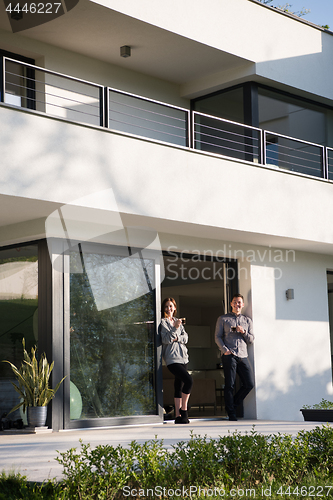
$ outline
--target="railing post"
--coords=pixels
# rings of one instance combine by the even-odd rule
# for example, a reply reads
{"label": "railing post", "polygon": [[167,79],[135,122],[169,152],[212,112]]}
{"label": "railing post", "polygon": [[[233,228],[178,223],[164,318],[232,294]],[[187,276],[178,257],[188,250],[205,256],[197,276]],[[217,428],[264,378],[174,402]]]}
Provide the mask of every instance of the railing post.
{"label": "railing post", "polygon": [[104,87],[104,127],[109,128],[109,89],[108,87]]}
{"label": "railing post", "polygon": [[4,56],[2,59],[2,71],[1,86],[0,90],[1,94],[1,102],[5,103],[5,62],[6,60]]}
{"label": "railing post", "polygon": [[192,111],[191,114],[191,145],[192,149],[196,149],[195,138],[195,111]]}
{"label": "railing post", "polygon": [[105,114],[104,97],[104,88],[99,88],[99,106],[100,122],[100,126],[103,127],[105,126],[105,119],[104,112]]}
{"label": "railing post", "polygon": [[266,165],[266,132],[265,130],[261,130],[261,161],[263,165]]}
{"label": "railing post", "polygon": [[190,110],[188,110],[186,114],[187,120],[186,124],[187,130],[187,147],[189,148],[193,148],[192,133],[192,114]]}
{"label": "railing post", "polygon": [[323,146],[322,151],[322,157],[323,171],[323,175],[325,179],[329,179],[329,167],[328,152],[327,147]]}

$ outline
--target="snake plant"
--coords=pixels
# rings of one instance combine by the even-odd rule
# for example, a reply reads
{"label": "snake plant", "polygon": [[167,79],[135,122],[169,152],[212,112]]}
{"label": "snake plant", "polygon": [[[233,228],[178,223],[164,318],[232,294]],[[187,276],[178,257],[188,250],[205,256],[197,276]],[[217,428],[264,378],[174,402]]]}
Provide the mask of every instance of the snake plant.
{"label": "snake plant", "polygon": [[25,348],[25,340],[22,339],[24,359],[19,369],[12,363],[8,361],[3,361],[9,363],[17,379],[18,385],[12,382],[15,389],[21,397],[21,402],[14,407],[10,412],[10,413],[23,406],[24,413],[28,406],[46,406],[51,400],[59,388],[65,377],[56,385],[55,389],[51,389],[49,386],[50,377],[54,366],[54,361],[50,365],[48,362],[45,353],[42,354],[38,363],[36,356],[36,347],[31,347],[31,357]]}

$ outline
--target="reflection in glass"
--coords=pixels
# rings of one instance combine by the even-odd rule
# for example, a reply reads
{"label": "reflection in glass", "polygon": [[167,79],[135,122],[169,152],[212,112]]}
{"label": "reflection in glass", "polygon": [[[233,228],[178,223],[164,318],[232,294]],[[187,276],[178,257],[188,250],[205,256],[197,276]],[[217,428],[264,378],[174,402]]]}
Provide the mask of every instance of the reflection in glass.
{"label": "reflection in glass", "polygon": [[310,142],[323,145],[330,145],[330,141],[328,132],[329,124],[332,120],[332,111],[321,106],[298,99],[291,96],[282,94],[263,88],[259,87],[258,92],[259,116],[259,127],[266,130]]}
{"label": "reflection in glass", "polygon": [[[19,367],[23,358],[22,337],[26,339],[26,346],[28,350],[37,343],[38,339],[38,252],[37,245],[0,250],[0,346],[1,360],[7,360]],[[0,414],[10,411],[18,403],[18,396],[11,383],[14,379],[12,370],[7,363],[0,363]],[[18,412],[10,416],[13,419],[21,417]]]}
{"label": "reflection in glass", "polygon": [[[82,407],[81,414],[71,412],[71,419],[83,419],[122,416],[156,414],[156,407],[154,381],[154,356],[155,302],[154,293],[149,285],[153,280],[153,261],[146,259],[122,259],[118,256],[89,253],[84,255],[84,266],[85,272],[80,274],[75,272],[79,263],[80,254],[72,252],[70,260],[70,377],[78,392],[76,397],[82,399]],[[142,296],[124,303],[116,299],[126,296],[126,288],[135,286],[142,290]],[[111,304],[108,308],[97,307],[102,302]]]}
{"label": "reflection in glass", "polygon": [[243,87],[241,87],[234,89],[221,91],[221,92],[199,98],[193,101],[194,110],[199,112],[239,123],[244,123]]}

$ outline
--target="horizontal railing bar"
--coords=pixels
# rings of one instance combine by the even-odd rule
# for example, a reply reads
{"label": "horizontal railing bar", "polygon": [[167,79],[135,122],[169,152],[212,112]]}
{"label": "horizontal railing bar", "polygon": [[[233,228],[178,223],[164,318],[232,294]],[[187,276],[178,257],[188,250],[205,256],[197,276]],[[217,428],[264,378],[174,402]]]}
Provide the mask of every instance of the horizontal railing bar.
{"label": "horizontal railing bar", "polygon": [[23,63],[14,59],[6,57],[4,57],[4,60],[12,61],[16,64],[23,66],[32,68],[36,70],[39,70],[46,73],[51,74],[58,76],[60,76],[69,80],[87,84],[92,86],[95,87],[103,89],[104,87],[105,86],[99,84],[71,76],[67,75],[57,72],[41,67],[27,63]]}
{"label": "horizontal railing bar", "polygon": [[[231,148],[226,146],[222,146],[214,145],[214,147],[218,148],[222,148],[227,150],[232,151],[246,155],[251,155],[251,153],[254,157],[258,157],[258,155],[256,155],[249,151],[244,151],[237,149]],[[204,141],[199,142],[202,144],[205,144],[209,146],[212,146],[211,142],[210,144]],[[225,155],[224,155],[222,156],[227,156]]]}
{"label": "horizontal railing bar", "polygon": [[[252,137],[222,129],[218,129],[211,127],[203,126],[196,123],[195,125],[198,126],[210,129],[215,131],[222,132],[225,134],[228,134],[236,136],[241,137],[248,140],[255,141],[259,142],[259,139],[254,137]],[[194,133],[209,136],[213,138],[220,139],[222,139],[220,137],[216,135],[216,136],[208,134],[195,130]]]}
{"label": "horizontal railing bar", "polygon": [[[175,117],[171,115],[167,115],[162,113],[160,113],[143,108],[136,107],[128,104],[122,103],[112,100],[108,101],[115,104],[119,105],[117,106],[122,106],[127,107],[148,113],[155,114],[159,116],[163,116],[164,117],[169,118],[186,123],[186,119]],[[110,106],[109,109],[111,109]],[[134,117],[136,116],[134,115],[133,115]],[[118,111],[113,111],[116,112]]]}
{"label": "horizontal railing bar", "polygon": [[[63,106],[39,100],[24,96],[20,96],[18,97],[22,97],[27,100],[32,101],[39,104],[55,107],[69,111],[82,114],[93,117],[99,117],[99,114],[94,114],[79,110],[74,108],[70,108]],[[43,113],[45,112],[43,111],[39,111]],[[55,116],[59,116],[57,115],[52,115]]]}
{"label": "horizontal railing bar", "polygon": [[[288,161],[285,159],[281,159],[274,157],[276,156],[272,156],[266,155],[267,159],[269,159],[273,160],[277,162],[280,160],[280,162],[294,165],[294,166],[316,170],[321,170],[321,166],[317,169],[315,167],[297,163],[289,161]],[[293,158],[291,156],[285,155],[289,158]]]}
{"label": "horizontal railing bar", "polygon": [[270,134],[274,136],[283,138],[309,145],[314,146],[321,148],[325,147],[325,146],[307,141],[301,139],[295,138],[277,133],[265,130],[265,135]]}
{"label": "horizontal railing bar", "polygon": [[[99,109],[99,105],[88,103],[87,103],[59,95],[55,94],[47,93],[42,90],[38,90],[29,88],[30,87],[25,87],[14,84],[11,83],[12,86],[16,86],[23,89],[31,91],[37,94],[37,93],[41,93],[45,95],[45,96],[49,96],[69,101],[86,106],[88,106]],[[34,98],[19,94],[13,94],[13,95],[34,101],[35,102],[43,102],[46,104],[51,105],[46,100],[44,101],[38,101]],[[90,97],[92,96],[86,95],[86,97]],[[64,89],[62,89],[66,91],[68,90]],[[10,92],[5,92],[8,93]],[[80,94],[83,95],[85,94]]]}
{"label": "horizontal railing bar", "polygon": [[[279,156],[283,156],[288,158],[303,161],[301,160],[308,162],[306,163],[318,164],[319,162],[314,161],[314,160],[302,158],[295,156],[282,153],[280,153],[278,158],[274,157],[278,162],[279,160],[283,162],[283,161],[287,161]],[[302,163],[293,163],[296,165],[302,166]],[[274,158],[273,156],[266,155],[268,159],[269,158]],[[321,166],[321,163],[320,164]]]}
{"label": "horizontal railing bar", "polygon": [[154,103],[165,106],[171,108],[176,109],[189,113],[188,109],[177,106],[167,103],[142,96],[132,93],[127,92],[117,89],[111,87],[107,87],[109,91],[110,91],[128,96],[136,98],[142,100]]}
{"label": "horizontal railing bar", "polygon": [[[266,142],[266,145],[269,146],[276,146],[280,149],[285,149],[293,151],[297,151],[297,152],[305,154],[309,156],[314,156],[320,158],[321,158],[322,155],[320,154],[309,152],[297,148],[297,149],[282,145],[278,143],[272,142]],[[319,145],[318,147],[320,147]],[[282,152],[281,154],[283,154]]]}
{"label": "horizontal railing bar", "polygon": [[[287,154],[289,153],[282,152],[279,150],[278,150],[274,152],[280,156],[288,156],[288,157],[297,159],[305,161],[303,160],[305,160],[309,162],[316,163],[319,161],[321,162],[322,158],[320,155],[317,160],[309,158],[304,158],[299,156],[293,155]],[[269,148],[268,151],[270,151]]]}
{"label": "horizontal railing bar", "polygon": [[[185,129],[181,127],[174,125],[168,124],[164,122],[159,122],[155,120],[151,120],[151,119],[133,115],[126,113],[114,110],[109,108],[109,114],[114,113],[133,118],[137,118],[140,120],[148,121],[149,122],[158,124],[172,128],[173,128],[186,131],[185,130]],[[111,119],[111,116],[109,116],[109,119]],[[138,126],[133,124],[132,124],[134,126]],[[164,115],[160,115],[158,116],[162,116]]]}
{"label": "horizontal railing bar", "polygon": [[[100,98],[96,95],[92,95],[83,93],[76,90],[73,90],[58,86],[51,83],[24,76],[14,73],[7,71],[6,70],[6,75],[10,75],[19,77],[26,80],[30,80],[32,84],[36,84],[37,83],[47,87],[50,87],[58,89],[67,91],[68,92],[76,93],[76,94],[97,99]],[[27,89],[36,91],[36,89],[34,88],[27,87],[21,86],[12,82],[7,82],[9,85],[18,86],[22,88],[26,88]],[[98,88],[95,89],[99,92]],[[83,85],[88,85],[84,83],[83,83]],[[61,78],[63,77],[58,77]]]}
{"label": "horizontal railing bar", "polygon": [[[211,115],[206,114],[195,111],[192,111],[193,115],[196,115],[214,119],[214,120],[221,121],[239,126],[245,128],[258,131],[260,132],[261,130],[260,128],[244,124],[243,124],[225,119]],[[196,123],[199,125],[202,125],[198,123]]]}
{"label": "horizontal railing bar", "polygon": [[[200,134],[203,135],[206,137],[212,137],[221,141],[223,141],[223,140],[229,143],[232,143],[241,145],[242,147],[246,147],[259,150],[258,146],[253,145],[244,143],[245,142],[239,142],[235,140],[219,138],[215,136],[211,136],[207,134]],[[204,141],[199,140],[194,137],[194,141],[197,143],[200,143]],[[214,143],[210,143],[206,142],[206,144],[209,144],[214,147],[219,145]],[[225,146],[221,146],[219,147],[223,147]]]}
{"label": "horizontal railing bar", "polygon": [[[176,135],[178,134],[173,134],[169,132],[159,131],[155,129],[151,129],[147,127],[143,127],[139,125],[137,125],[134,127],[141,129],[155,132],[165,135],[169,135],[175,137],[181,138],[182,139],[186,139],[186,135],[184,136]],[[129,123],[127,122],[123,122],[119,120],[111,120],[117,123],[126,124],[124,125],[129,125]]]}

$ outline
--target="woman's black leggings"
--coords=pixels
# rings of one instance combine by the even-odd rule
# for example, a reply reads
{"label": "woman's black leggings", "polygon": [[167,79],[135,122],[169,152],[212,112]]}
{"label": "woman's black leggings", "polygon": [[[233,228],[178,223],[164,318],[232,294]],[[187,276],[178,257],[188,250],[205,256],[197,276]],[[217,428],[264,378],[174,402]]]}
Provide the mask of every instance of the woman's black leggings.
{"label": "woman's black leggings", "polygon": [[178,363],[172,363],[174,364],[167,365],[167,367],[171,373],[175,376],[174,387],[174,398],[182,398],[182,393],[186,394],[190,394],[193,383],[192,377],[191,376],[186,369],[187,365]]}

